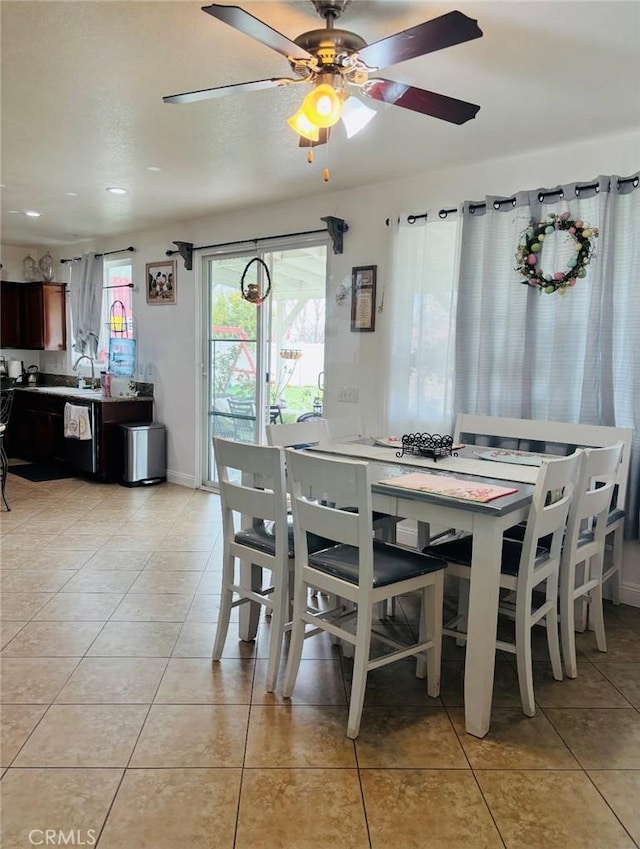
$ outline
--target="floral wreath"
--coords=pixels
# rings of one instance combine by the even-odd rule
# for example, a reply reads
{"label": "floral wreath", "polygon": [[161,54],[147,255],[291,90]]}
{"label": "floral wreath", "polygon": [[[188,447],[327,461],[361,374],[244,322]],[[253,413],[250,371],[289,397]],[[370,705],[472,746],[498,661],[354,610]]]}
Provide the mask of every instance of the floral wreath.
{"label": "floral wreath", "polygon": [[[598,235],[598,229],[580,220],[573,220],[569,218],[570,213],[566,212],[559,215],[551,212],[547,218],[537,222],[532,219],[529,226],[522,236],[516,254],[518,264],[516,270],[524,276],[528,285],[536,286],[540,292],[551,294],[558,291],[562,294],[567,294],[568,288],[574,286],[577,279],[586,277],[588,265],[591,259],[593,246],[592,242]],[[567,231],[574,239],[575,256],[569,259],[566,271],[544,274],[539,265],[539,259],[545,238],[557,231]]]}

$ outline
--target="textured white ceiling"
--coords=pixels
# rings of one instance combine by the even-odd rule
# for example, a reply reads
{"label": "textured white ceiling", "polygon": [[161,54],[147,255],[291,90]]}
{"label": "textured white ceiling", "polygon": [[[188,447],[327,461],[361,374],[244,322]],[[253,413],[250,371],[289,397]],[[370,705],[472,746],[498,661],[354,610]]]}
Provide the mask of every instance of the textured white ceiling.
{"label": "textured white ceiling", "polygon": [[[279,88],[186,105],[164,105],[162,95],[288,74],[288,64],[282,56],[201,11],[202,3],[115,0],[0,2],[2,92],[2,243],[20,245],[61,244],[102,235],[115,235],[221,211],[328,191],[320,176],[327,150],[318,148],[315,165],[309,166],[285,120],[300,104],[301,91]],[[640,126],[640,3],[605,0],[431,3],[400,0],[354,0],[338,26],[359,33],[368,43],[454,9],[478,19],[484,37],[385,69],[384,76],[482,105],[476,119],[460,127],[396,107],[379,105],[378,114],[364,132],[347,142],[342,129],[331,136],[331,191],[548,146]],[[309,0],[237,0],[237,4],[289,37],[324,25]],[[131,194],[117,198],[103,191],[106,185],[126,185]],[[33,220],[9,210],[37,209],[43,217]]]}

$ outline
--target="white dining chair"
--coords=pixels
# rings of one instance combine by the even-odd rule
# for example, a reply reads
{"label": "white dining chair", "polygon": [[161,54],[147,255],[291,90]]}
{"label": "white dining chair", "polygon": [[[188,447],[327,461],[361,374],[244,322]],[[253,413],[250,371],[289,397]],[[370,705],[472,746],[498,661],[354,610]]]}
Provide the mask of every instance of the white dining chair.
{"label": "white dining chair", "polygon": [[[325,631],[354,647],[354,663],[347,731],[347,737],[358,737],[368,671],[409,656],[417,656],[416,676],[427,677],[427,693],[435,698],[439,695],[444,561],[372,538],[372,499],[368,464],[288,449],[286,458],[293,506],[295,549],[295,584],[292,631],[283,695],[290,698],[295,688],[304,640]],[[422,608],[418,642],[405,646],[373,629],[373,605],[412,590],[422,590]],[[346,602],[328,610],[311,609],[307,603],[308,588],[316,588]],[[315,553],[308,551],[307,538],[308,533],[335,540],[338,544]],[[381,657],[369,658],[372,633],[394,650]],[[343,624],[355,618],[355,634],[345,628]],[[350,510],[339,509],[348,505]]]}
{"label": "white dining chair", "polygon": [[[273,691],[277,680],[285,622],[289,620],[289,576],[293,566],[293,553],[290,549],[287,522],[286,489],[282,449],[237,442],[214,436],[213,443],[219,484],[222,515],[223,544],[221,603],[213,651],[213,660],[218,661],[221,657],[228,631],[232,607],[251,602],[268,607],[272,613],[266,687],[267,692]],[[255,590],[243,585],[241,580],[236,580],[236,561],[242,561],[271,572],[272,584],[268,589]]]}
{"label": "white dining chair", "polygon": [[610,447],[584,450],[584,459],[576,486],[576,491],[569,510],[560,568],[560,618],[562,651],[565,670],[568,677],[575,678],[577,674],[575,636],[576,624],[575,619],[576,601],[583,600],[588,603],[588,622],[595,632],[597,648],[606,653],[606,642],[602,599],[605,541],[608,530],[607,520],[624,443],[619,442]]}
{"label": "white dining chair", "polygon": [[[553,675],[556,680],[563,680],[558,629],[558,599],[559,573],[563,539],[569,509],[583,458],[583,451],[579,449],[568,457],[546,460],[541,465],[534,491],[523,540],[504,538],[501,562],[500,587],[516,600],[513,607],[510,600],[501,602],[499,611],[515,619],[515,637],[514,641],[496,640],[496,649],[516,654],[518,679],[523,711],[528,716],[535,715],[531,638],[531,628],[544,620]],[[430,546],[424,549],[425,553],[444,558],[448,564],[448,573],[468,583],[471,577],[472,535],[466,535],[458,539]],[[456,617],[443,628],[443,633],[459,640],[466,640],[464,604]],[[542,590],[543,600],[539,605],[533,590]],[[540,545],[540,539],[548,537],[548,547]]]}

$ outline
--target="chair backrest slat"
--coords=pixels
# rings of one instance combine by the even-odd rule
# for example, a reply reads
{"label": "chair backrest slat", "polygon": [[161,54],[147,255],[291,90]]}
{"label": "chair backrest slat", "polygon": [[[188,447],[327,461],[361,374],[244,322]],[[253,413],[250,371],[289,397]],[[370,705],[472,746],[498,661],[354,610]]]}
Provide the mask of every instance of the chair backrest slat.
{"label": "chair backrest slat", "polygon": [[326,424],[324,420],[288,423],[284,424],[268,425],[266,429],[267,443],[271,446],[289,447],[299,445],[314,445],[327,440]]}

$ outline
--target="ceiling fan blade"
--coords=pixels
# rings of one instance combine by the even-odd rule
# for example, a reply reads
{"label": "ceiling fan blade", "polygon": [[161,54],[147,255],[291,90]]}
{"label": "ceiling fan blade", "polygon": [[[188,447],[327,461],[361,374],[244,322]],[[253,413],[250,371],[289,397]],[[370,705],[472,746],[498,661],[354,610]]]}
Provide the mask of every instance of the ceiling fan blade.
{"label": "ceiling fan blade", "polygon": [[215,4],[203,7],[202,10],[271,48],[285,57],[293,59],[312,59],[311,54],[277,31],[239,7]]}
{"label": "ceiling fan blade", "polygon": [[319,128],[319,141],[311,141],[301,136],[299,142],[299,147],[307,148],[314,147],[325,144],[328,142],[330,136],[331,128]]}
{"label": "ceiling fan blade", "polygon": [[483,35],[475,19],[470,18],[458,11],[453,11],[442,16],[415,26],[371,44],[359,51],[359,56],[369,67],[382,68],[392,65],[479,37]]}
{"label": "ceiling fan blade", "polygon": [[381,79],[370,79],[362,88],[362,93],[373,99],[392,104],[460,125],[474,118],[479,110],[480,106],[443,95],[397,82]]}
{"label": "ceiling fan blade", "polygon": [[[163,97],[164,103],[189,103],[222,97],[240,92],[249,91],[254,91],[272,88],[286,84],[289,80],[283,80],[283,78],[275,78],[228,85],[207,89],[177,94]],[[291,82],[296,82],[292,78]]]}

